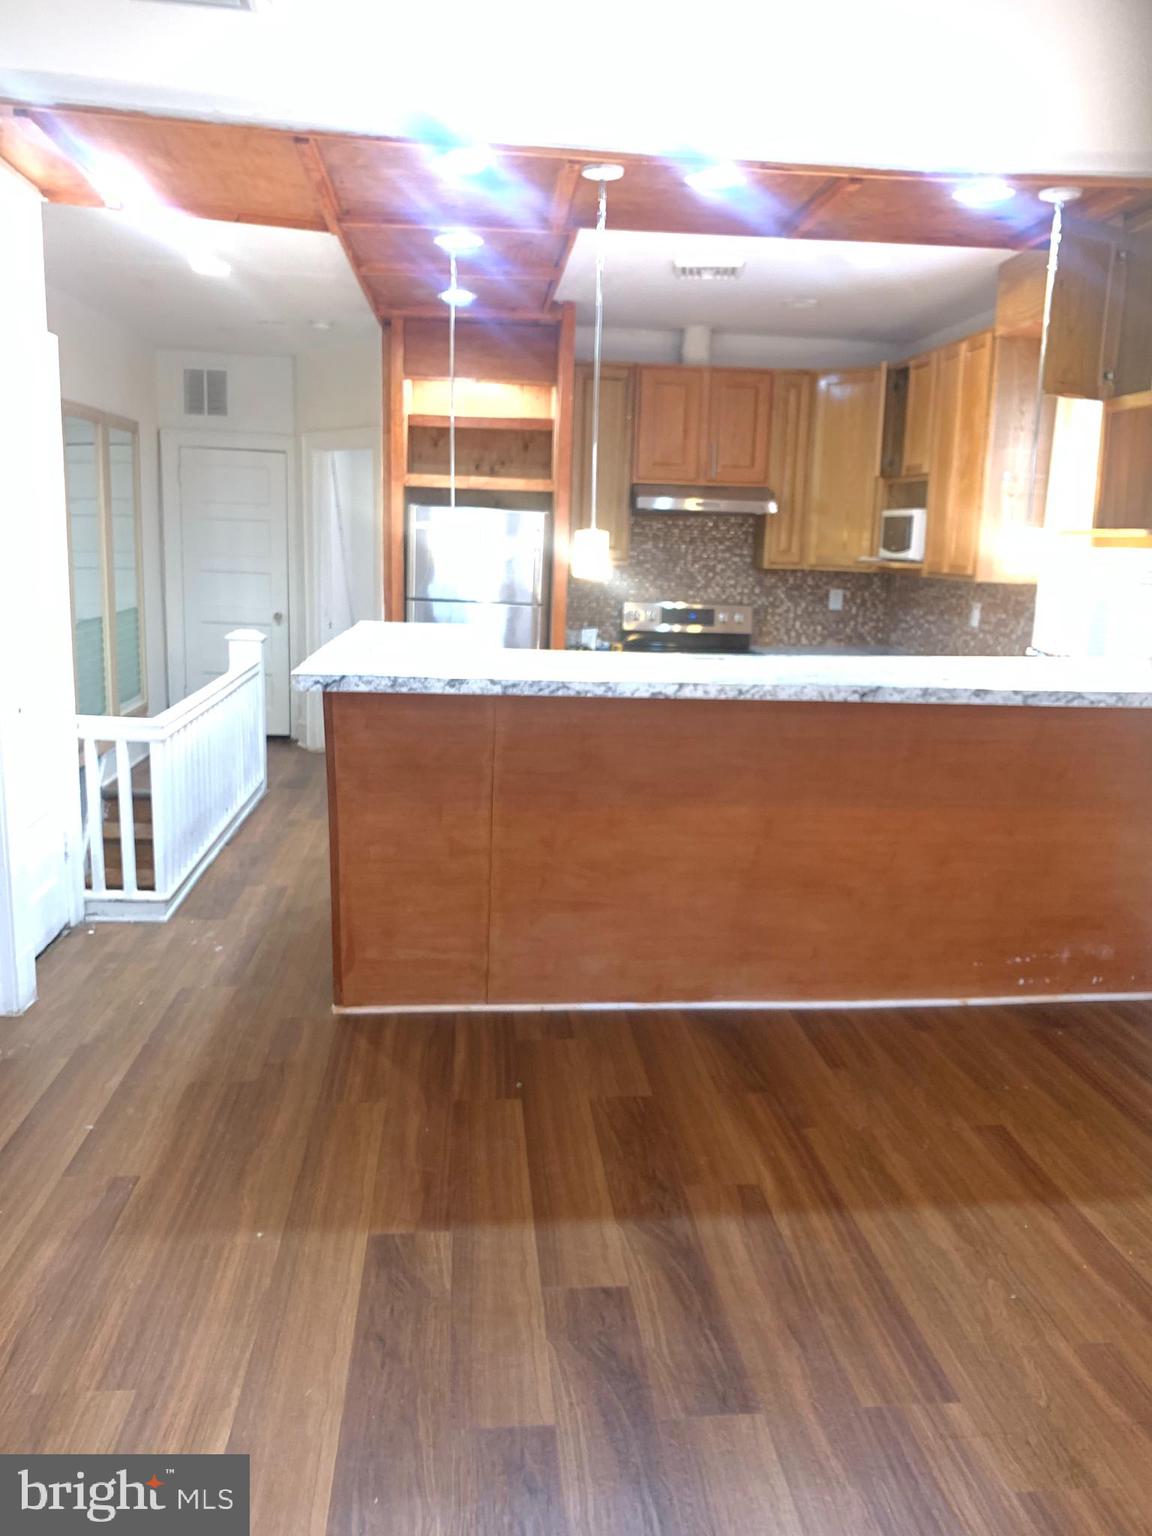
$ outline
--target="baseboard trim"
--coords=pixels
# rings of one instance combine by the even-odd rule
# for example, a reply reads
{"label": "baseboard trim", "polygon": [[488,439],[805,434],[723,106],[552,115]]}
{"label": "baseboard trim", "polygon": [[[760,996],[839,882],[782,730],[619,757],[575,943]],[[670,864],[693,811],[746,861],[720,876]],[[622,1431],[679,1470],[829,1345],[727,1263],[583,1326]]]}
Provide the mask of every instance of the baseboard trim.
{"label": "baseboard trim", "polygon": [[337,1015],[490,1013],[494,1014],[552,1012],[783,1011],[818,1010],[852,1011],[906,1009],[929,1007],[988,1007],[1097,1002],[1131,1002],[1152,1001],[1152,992],[1095,992],[1085,993],[1015,995],[957,998],[925,998],[794,1000],[735,1000],[713,1001],[515,1003],[333,1005],[332,1012]]}

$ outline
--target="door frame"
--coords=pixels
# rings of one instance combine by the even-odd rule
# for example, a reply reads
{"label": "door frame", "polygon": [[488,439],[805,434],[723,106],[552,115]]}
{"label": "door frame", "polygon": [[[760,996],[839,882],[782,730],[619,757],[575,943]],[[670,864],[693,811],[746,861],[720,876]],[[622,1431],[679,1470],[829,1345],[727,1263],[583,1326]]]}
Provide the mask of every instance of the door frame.
{"label": "door frame", "polygon": [[[302,503],[301,580],[302,590],[301,624],[303,655],[309,654],[320,646],[318,537],[320,531],[316,507],[315,454],[350,449],[370,449],[373,457],[373,490],[376,538],[376,558],[373,566],[377,575],[378,615],[384,613],[383,540],[384,490],[381,432],[374,426],[306,431],[301,435],[302,477],[303,486]],[[295,736],[306,749],[320,751],[324,746],[321,700],[318,694],[297,695],[300,713],[294,710]]]}
{"label": "door frame", "polygon": [[[179,480],[180,450],[188,448],[283,452],[285,456],[288,595],[288,646],[290,670],[305,656],[301,575],[302,534],[296,456],[298,443],[294,435],[162,428],[160,432],[161,515],[164,598],[164,620],[170,703],[187,695],[182,546],[182,508]],[[289,687],[290,737],[297,738],[302,714],[301,697]]]}

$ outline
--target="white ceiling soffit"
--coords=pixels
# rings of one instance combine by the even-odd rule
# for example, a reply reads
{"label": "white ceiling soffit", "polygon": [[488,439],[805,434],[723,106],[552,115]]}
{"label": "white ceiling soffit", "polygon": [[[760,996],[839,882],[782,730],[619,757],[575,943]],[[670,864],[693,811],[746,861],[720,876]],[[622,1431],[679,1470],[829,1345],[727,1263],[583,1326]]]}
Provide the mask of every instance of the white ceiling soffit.
{"label": "white ceiling soffit", "polygon": [[485,5],[400,6],[355,0],[255,0],[252,12],[151,0],[0,0],[0,93],[23,99],[66,101],[421,138],[443,131],[498,143],[588,147],[673,155],[689,152],[773,161],[930,170],[1152,175],[1152,4],[1145,0],[977,0],[948,6],[915,0],[820,0],[816,4],[751,6],[705,14],[695,5],[666,5],[654,25],[652,6],[601,0],[543,16],[534,0],[493,0]]}
{"label": "white ceiling soffit", "polygon": [[[137,227],[125,213],[48,204],[44,205],[45,265],[48,285],[82,301],[154,345],[283,354],[325,349],[379,333],[377,326],[336,238],[324,233],[190,220],[199,241],[233,268],[228,277],[204,276],[192,270],[176,229]],[[331,323],[331,329],[317,329],[315,322]]]}
{"label": "white ceiling soffit", "polygon": [[[733,332],[894,342],[911,341],[972,317],[984,317],[994,308],[997,268],[1014,253],[1004,250],[746,237],[702,238],[608,230],[606,238],[605,313],[607,324],[653,329],[699,324]],[[596,234],[585,229],[577,236],[556,296],[576,303],[579,323],[591,320]],[[726,281],[692,281],[676,276],[674,260],[684,255],[705,262],[744,262],[740,276]]]}

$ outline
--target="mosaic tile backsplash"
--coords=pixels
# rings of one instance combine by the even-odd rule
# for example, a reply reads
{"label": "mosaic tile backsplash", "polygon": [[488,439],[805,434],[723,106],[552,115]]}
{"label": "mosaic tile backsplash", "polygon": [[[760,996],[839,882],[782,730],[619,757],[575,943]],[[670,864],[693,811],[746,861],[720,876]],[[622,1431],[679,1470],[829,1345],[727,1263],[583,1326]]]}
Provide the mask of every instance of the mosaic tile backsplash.
{"label": "mosaic tile backsplash", "polygon": [[[630,557],[605,584],[570,581],[567,625],[570,633],[594,626],[604,641],[618,641],[622,602],[629,598],[676,597],[705,602],[740,602],[753,608],[756,644],[772,647],[864,647],[923,654],[1020,655],[1031,642],[1035,587],[922,578],[912,573],[865,573],[765,571],[756,564],[757,518],[740,516],[633,516]],[[827,607],[830,587],[844,592],[843,608],[836,612]],[[972,604],[981,604],[980,628],[969,627]]]}

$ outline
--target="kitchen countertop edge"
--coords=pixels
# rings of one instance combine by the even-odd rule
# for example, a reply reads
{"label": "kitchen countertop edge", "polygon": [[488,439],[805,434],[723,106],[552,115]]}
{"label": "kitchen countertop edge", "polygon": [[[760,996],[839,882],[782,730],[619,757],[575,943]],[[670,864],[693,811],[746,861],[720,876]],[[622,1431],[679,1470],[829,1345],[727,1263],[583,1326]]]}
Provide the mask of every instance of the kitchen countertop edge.
{"label": "kitchen countertop edge", "polygon": [[302,692],[364,693],[612,699],[710,700],[833,703],[944,704],[1057,707],[1152,708],[1152,660],[1128,661],[1041,657],[868,656],[764,655],[703,657],[600,652],[508,650],[478,642],[455,626],[365,621],[335,637],[294,669],[293,685]]}
{"label": "kitchen countertop edge", "polygon": [[302,692],[364,693],[571,698],[605,698],[919,704],[957,704],[1050,707],[1152,708],[1152,691],[1114,690],[999,689],[953,685],[924,685],[774,682],[739,684],[724,682],[611,682],[367,674],[314,674],[294,672],[293,685]]}

